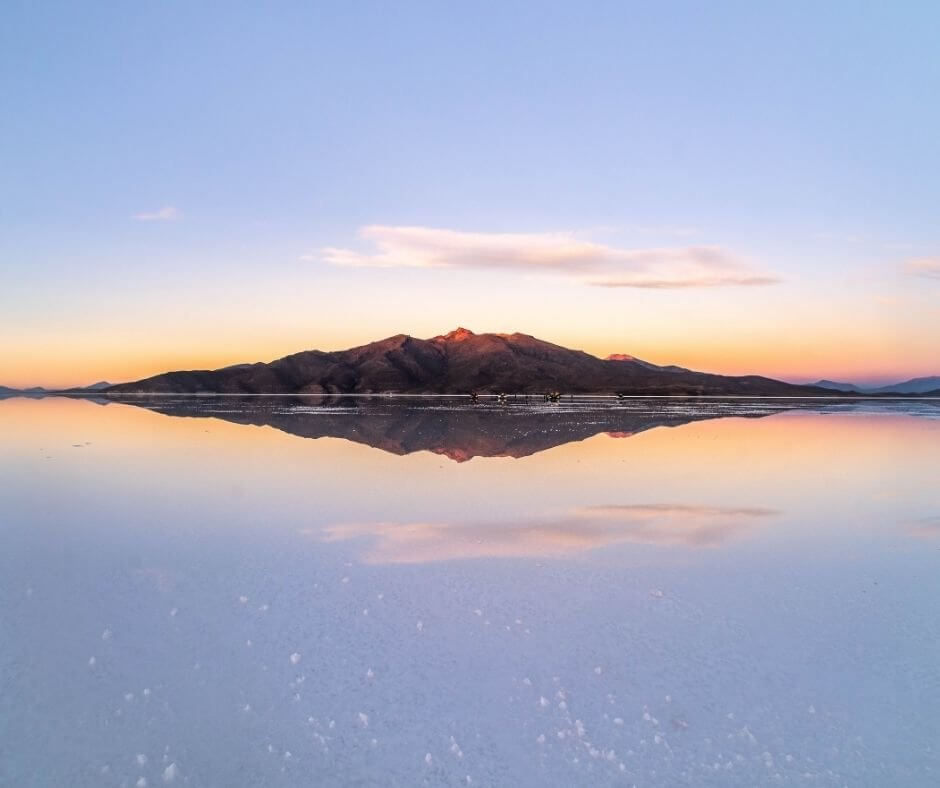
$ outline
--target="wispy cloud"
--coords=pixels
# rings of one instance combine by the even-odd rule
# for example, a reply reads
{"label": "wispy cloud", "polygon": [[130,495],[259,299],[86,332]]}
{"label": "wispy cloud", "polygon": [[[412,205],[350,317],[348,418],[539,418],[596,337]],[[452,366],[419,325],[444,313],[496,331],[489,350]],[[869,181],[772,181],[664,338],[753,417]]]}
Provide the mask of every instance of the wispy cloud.
{"label": "wispy cloud", "polygon": [[940,279],[940,257],[932,257],[930,258],[919,258],[910,260],[905,263],[904,269],[908,274],[933,279]]}
{"label": "wispy cloud", "polygon": [[180,213],[174,206],[170,205],[162,207],[156,211],[146,212],[141,212],[133,215],[133,219],[141,221],[170,221],[180,218]]}
{"label": "wispy cloud", "polygon": [[361,560],[369,564],[401,564],[498,557],[532,557],[555,558],[626,542],[699,548],[715,547],[749,532],[777,514],[774,510],[759,508],[735,508],[665,504],[587,506],[556,513],[543,518],[534,517],[500,522],[381,522],[331,525],[322,530],[304,529],[303,534],[329,542],[366,538],[370,542]]}
{"label": "wispy cloud", "polygon": [[373,245],[373,250],[364,252],[342,247],[327,247],[302,256],[303,260],[320,261],[336,266],[394,268],[398,267],[505,270],[569,276],[589,285],[604,287],[626,287],[660,289],[772,284],[779,281],[776,277],[753,270],[747,262],[721,247],[703,246],[640,248],[622,248],[595,242],[571,232],[533,233],[480,233],[414,226],[369,225],[361,229],[358,236]]}

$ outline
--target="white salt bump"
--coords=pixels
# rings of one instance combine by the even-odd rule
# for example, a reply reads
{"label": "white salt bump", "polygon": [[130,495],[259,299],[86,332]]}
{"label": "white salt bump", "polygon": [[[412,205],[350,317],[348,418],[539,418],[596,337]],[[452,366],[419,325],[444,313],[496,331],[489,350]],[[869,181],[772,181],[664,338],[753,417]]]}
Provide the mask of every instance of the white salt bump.
{"label": "white salt bump", "polygon": [[94,668],[96,664],[96,659],[94,656],[90,657],[88,661],[88,665],[90,668]]}
{"label": "white salt bump", "polygon": [[373,669],[369,668],[366,673],[366,678],[370,679],[374,678],[374,674]]}
{"label": "white salt bump", "polygon": [[621,726],[624,724],[624,720],[620,717],[616,717],[613,721],[615,725]]}
{"label": "white salt bump", "polygon": [[269,605],[266,603],[259,606],[258,610],[262,612],[266,612],[269,608]]}
{"label": "white salt bump", "polygon": [[147,764],[148,760],[147,756],[144,754],[136,754],[136,761],[138,765],[143,766]]}
{"label": "white salt bump", "polygon": [[598,666],[594,668],[594,673],[597,675],[601,675],[602,671],[602,667]]}
{"label": "white salt bump", "polygon": [[351,579],[347,576],[345,577],[343,577],[341,581],[344,584],[348,584],[350,580]]}
{"label": "white salt bump", "polygon": [[476,609],[473,611],[477,616],[481,616],[483,615],[483,611],[480,609]]}
{"label": "white salt bump", "polygon": [[239,596],[239,601],[241,604],[245,604],[249,601],[249,597],[244,595],[240,595],[242,596]]}
{"label": "white salt bump", "polygon": [[145,688],[142,692],[142,693],[144,697],[148,697],[151,695],[151,691],[149,688]]}
{"label": "white salt bump", "polygon": [[125,701],[129,703],[134,701],[134,694],[132,693],[125,693],[124,696]]}
{"label": "white salt bump", "polygon": [[136,783],[136,788],[146,788],[147,784],[147,781],[145,777],[140,777]]}
{"label": "white salt bump", "polygon": [[532,684],[531,680],[527,677],[526,676],[523,680],[523,684],[527,686],[531,686]]}
{"label": "white salt bump", "polygon": [[251,647],[253,645],[251,639],[247,639],[249,640],[246,640],[246,645],[247,647]]}
{"label": "white salt bump", "polygon": [[426,764],[429,765],[431,764],[433,759],[431,754],[427,752],[424,759]]}
{"label": "white salt bump", "polygon": [[657,589],[652,589],[649,593],[651,597],[658,598],[662,598],[664,595],[664,591]]}
{"label": "white salt bump", "polygon": [[416,625],[417,631],[421,632],[422,631],[424,626],[422,621],[419,620]]}
{"label": "white salt bump", "polygon": [[546,707],[550,704],[549,703],[548,699],[543,696],[541,696],[539,700],[539,703],[542,708]]}
{"label": "white salt bump", "polygon": [[109,629],[105,629],[101,635],[101,639],[107,641],[111,639],[112,637],[112,631]]}
{"label": "white salt bump", "polygon": [[295,665],[299,663],[301,659],[301,653],[295,652],[290,655],[290,660],[291,664]]}
{"label": "white salt bump", "polygon": [[178,613],[178,609],[175,607],[171,609],[170,614],[171,617],[175,617]]}
{"label": "white salt bump", "polygon": [[[358,716],[359,723],[364,727],[368,727],[369,723],[369,716],[365,713],[359,711]],[[333,723],[331,720],[330,726],[332,729]]]}
{"label": "white salt bump", "polygon": [[250,712],[251,710],[251,705],[246,703],[243,708],[243,711],[246,712]]}
{"label": "white salt bump", "polygon": [[177,775],[178,770],[175,762],[167,766],[163,773],[163,779],[165,783],[169,783],[174,781]]}
{"label": "white salt bump", "polygon": [[546,738],[544,734],[540,734],[537,738],[536,740],[540,745],[545,743],[546,739]]}

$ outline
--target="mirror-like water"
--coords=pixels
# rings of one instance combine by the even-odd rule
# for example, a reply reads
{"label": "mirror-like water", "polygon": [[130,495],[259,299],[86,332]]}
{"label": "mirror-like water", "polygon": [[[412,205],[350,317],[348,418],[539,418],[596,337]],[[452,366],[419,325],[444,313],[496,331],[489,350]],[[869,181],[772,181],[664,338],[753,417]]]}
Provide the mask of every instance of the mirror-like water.
{"label": "mirror-like water", "polygon": [[388,785],[937,785],[940,772],[940,403],[650,400],[468,405],[460,401],[163,398],[120,403],[52,398],[0,400],[0,784],[93,786]]}

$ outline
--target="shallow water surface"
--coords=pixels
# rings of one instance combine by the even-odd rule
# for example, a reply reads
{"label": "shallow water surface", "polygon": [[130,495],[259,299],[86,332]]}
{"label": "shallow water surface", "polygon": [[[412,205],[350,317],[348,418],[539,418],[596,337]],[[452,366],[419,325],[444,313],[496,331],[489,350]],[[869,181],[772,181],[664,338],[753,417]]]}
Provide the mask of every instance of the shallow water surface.
{"label": "shallow water surface", "polygon": [[115,402],[56,398],[0,400],[0,784],[13,786],[574,785],[937,785],[940,773],[940,403],[659,400],[483,403],[472,407],[465,400],[168,398]]}

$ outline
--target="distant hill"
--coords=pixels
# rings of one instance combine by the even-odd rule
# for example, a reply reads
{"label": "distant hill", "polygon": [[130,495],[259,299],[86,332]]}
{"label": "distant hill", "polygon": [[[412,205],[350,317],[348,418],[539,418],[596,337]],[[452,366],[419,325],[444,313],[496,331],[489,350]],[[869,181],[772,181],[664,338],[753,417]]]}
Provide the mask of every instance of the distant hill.
{"label": "distant hill", "polygon": [[925,395],[940,389],[940,376],[929,376],[916,378],[893,384],[878,387],[862,386],[856,384],[826,380],[820,380],[810,385],[831,390],[845,392],[856,392],[868,394],[900,394]]}
{"label": "distant hill", "polygon": [[915,378],[895,384],[874,389],[869,389],[873,393],[893,393],[916,394],[925,394],[940,389],[940,376],[931,376]]}
{"label": "distant hill", "polygon": [[809,385],[840,392],[858,392],[863,390],[854,384],[834,381],[823,379]]}
{"label": "distant hill", "polygon": [[795,385],[759,376],[730,377],[690,371],[677,367],[661,367],[626,356],[603,360],[582,351],[565,348],[525,334],[476,334],[464,328],[425,340],[401,334],[362,346],[336,352],[304,351],[267,363],[244,364],[223,369],[168,372],[138,381],[105,388],[108,394],[174,393],[273,394],[414,393],[438,394],[511,392],[536,394],[551,391],[566,393],[791,396],[827,394],[826,389]]}
{"label": "distant hill", "polygon": [[0,398],[4,398],[30,396],[39,396],[46,393],[46,389],[39,387],[33,387],[25,389],[18,389],[4,386],[0,386]]}

